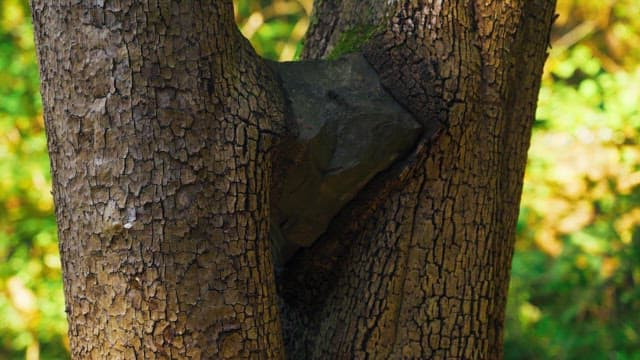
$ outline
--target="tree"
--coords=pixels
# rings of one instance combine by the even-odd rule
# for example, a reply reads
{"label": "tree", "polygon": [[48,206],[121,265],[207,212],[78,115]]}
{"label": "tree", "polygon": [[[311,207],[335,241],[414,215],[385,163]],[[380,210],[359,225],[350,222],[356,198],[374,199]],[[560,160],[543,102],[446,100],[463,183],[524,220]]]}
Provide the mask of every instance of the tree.
{"label": "tree", "polygon": [[315,3],[315,20],[308,33],[303,54],[304,59],[336,59],[345,53],[361,51],[390,95],[421,124],[422,134],[410,151],[379,172],[334,215],[322,236],[298,251],[275,272],[269,234],[275,207],[271,198],[280,185],[271,170],[292,168],[286,145],[299,131],[290,120],[291,97],[273,66],[260,59],[237,30],[230,1],[32,2],[52,172],[72,353],[75,358],[364,358],[500,358],[502,351],[503,320],[517,213],[537,93],[554,11],[554,1],[462,2],[323,0]]}

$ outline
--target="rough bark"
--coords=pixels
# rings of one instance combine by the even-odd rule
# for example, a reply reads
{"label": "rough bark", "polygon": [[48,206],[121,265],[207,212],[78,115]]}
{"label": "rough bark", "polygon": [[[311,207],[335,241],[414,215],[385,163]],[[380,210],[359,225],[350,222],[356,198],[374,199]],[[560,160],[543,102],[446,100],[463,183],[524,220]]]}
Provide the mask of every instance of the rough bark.
{"label": "rough bark", "polygon": [[283,105],[281,93],[269,70],[235,28],[231,1],[107,1],[33,1],[32,6],[41,72],[44,109],[51,160],[72,354],[74,358],[144,359],[163,358],[282,358],[283,352],[268,234],[269,225],[270,147],[283,127]]}
{"label": "rough bark", "polygon": [[388,92],[423,126],[422,138],[410,154],[373,178],[332,220],[325,234],[308,248],[297,252],[277,279],[278,301],[269,241],[272,150],[287,131],[285,96],[270,69],[259,59],[234,26],[230,1],[81,2],[70,1],[32,1],[53,178],[72,352],[75,358],[383,358],[501,358],[505,303],[517,213],[529,139],[555,1],[529,1],[317,0],[304,54],[307,59],[334,58],[351,51],[362,51]]}
{"label": "rough bark", "polygon": [[365,30],[371,35],[357,44],[380,76],[383,85],[425,125],[425,137],[412,156],[377,179],[335,219],[325,237],[292,260],[284,275],[285,321],[287,348],[299,358],[502,358],[503,320],[522,180],[539,86],[554,9],[554,1],[483,1],[439,2],[417,1],[324,1],[316,2],[314,26],[309,30],[304,55],[308,58],[325,58],[344,48],[344,42],[353,47],[353,32]]}

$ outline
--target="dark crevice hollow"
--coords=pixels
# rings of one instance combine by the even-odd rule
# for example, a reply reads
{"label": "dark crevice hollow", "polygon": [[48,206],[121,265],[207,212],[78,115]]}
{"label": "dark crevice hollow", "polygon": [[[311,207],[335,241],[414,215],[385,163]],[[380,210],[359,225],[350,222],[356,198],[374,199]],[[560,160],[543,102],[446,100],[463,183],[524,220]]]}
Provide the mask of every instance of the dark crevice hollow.
{"label": "dark crevice hollow", "polygon": [[334,217],[374,176],[387,168],[414,148],[422,132],[422,126],[383,89],[375,72],[361,54],[355,53],[333,61],[307,61],[270,64],[279,77],[289,102],[288,121],[291,136],[279,145],[276,154],[272,184],[272,224],[278,228],[271,231],[276,267],[282,267],[299,248],[310,246],[323,234]]}
{"label": "dark crevice hollow", "polygon": [[[370,187],[373,180],[381,177],[393,176],[407,159],[407,154],[413,154],[423,134],[423,126],[383,88],[376,73],[361,54],[351,54],[333,61],[308,61],[288,63],[270,63],[280,80],[287,98],[287,123],[289,136],[278,145],[275,152],[271,194],[272,224],[270,234],[274,256],[283,330],[287,352],[306,359],[314,341],[313,336],[318,323],[317,315],[337,278],[337,272],[351,241],[349,236],[343,236],[338,240],[328,238],[326,232],[339,219],[349,204],[358,207],[359,192]],[[310,258],[310,253],[322,255],[322,265],[316,257]]]}

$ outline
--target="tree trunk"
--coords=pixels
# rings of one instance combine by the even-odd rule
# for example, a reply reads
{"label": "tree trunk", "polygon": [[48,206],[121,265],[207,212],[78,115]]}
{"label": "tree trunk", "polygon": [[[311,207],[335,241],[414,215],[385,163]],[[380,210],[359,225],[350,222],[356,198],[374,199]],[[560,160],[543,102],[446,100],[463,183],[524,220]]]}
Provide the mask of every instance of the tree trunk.
{"label": "tree trunk", "polygon": [[287,136],[287,98],[274,74],[256,55],[234,26],[230,1],[91,2],[61,1],[32,1],[41,74],[73,358],[456,358],[500,358],[508,281],[524,167],[555,2],[542,0],[506,2],[429,2],[421,0],[316,0],[314,20],[305,44],[305,59],[331,59],[352,51],[362,51],[391,95],[422,124],[424,133],[412,153],[377,175],[336,215],[322,237],[293,256],[276,280],[269,240],[272,154],[280,139]]}
{"label": "tree trunk", "polygon": [[[540,81],[554,10],[555,1],[486,2],[368,1],[323,1],[316,3],[316,20],[307,35],[304,58],[326,58],[355,43],[379,74],[382,84],[425,126],[425,136],[411,157],[380,177],[337,217],[324,239],[292,261],[287,273],[294,277],[289,297],[295,309],[314,308],[316,312],[301,311],[294,321],[305,325],[290,347],[311,358],[501,358],[504,316],[521,188]],[[295,288],[310,283],[315,284],[311,297],[301,298]],[[359,45],[363,33],[369,37]],[[304,338],[304,346],[294,343]],[[328,265],[326,259],[336,260]]]}
{"label": "tree trunk", "polygon": [[269,224],[270,146],[283,126],[283,101],[269,70],[235,28],[231,3],[218,1],[156,2],[123,1],[119,2],[33,1],[33,9],[52,168],[72,354],[74,358],[236,358],[241,357],[278,358],[284,356],[268,235]]}

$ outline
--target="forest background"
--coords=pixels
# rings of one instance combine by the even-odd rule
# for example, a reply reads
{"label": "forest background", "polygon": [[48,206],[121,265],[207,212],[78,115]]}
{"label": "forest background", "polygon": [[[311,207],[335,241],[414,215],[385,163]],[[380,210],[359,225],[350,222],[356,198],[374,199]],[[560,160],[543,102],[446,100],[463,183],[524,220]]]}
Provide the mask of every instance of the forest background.
{"label": "forest background", "polygon": [[[558,0],[558,14],[551,40],[552,46],[545,70],[529,157],[519,220],[516,252],[513,263],[506,324],[505,359],[640,359],[640,21],[638,0]],[[27,0],[0,0],[0,359],[65,359],[69,357],[60,267],[49,170],[32,27]],[[261,55],[283,61],[295,59],[299,54],[312,7],[312,0],[236,0],[237,24]]]}

